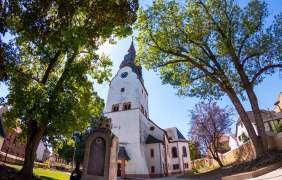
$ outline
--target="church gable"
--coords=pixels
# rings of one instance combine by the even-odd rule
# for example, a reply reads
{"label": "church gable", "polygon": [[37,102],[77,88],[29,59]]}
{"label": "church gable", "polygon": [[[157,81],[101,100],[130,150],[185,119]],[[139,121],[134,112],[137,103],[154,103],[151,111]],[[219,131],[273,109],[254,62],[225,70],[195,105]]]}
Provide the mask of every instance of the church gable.
{"label": "church gable", "polygon": [[172,127],[174,128],[169,128],[165,129],[166,132],[168,136],[170,141],[187,141],[186,139],[176,127]]}

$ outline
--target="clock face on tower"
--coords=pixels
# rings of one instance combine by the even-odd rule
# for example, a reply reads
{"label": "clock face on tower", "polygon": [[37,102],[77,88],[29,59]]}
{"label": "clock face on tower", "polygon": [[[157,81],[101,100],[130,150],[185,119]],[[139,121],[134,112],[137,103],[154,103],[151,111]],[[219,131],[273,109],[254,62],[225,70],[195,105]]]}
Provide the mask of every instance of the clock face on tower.
{"label": "clock face on tower", "polygon": [[121,74],[121,78],[126,78],[128,76],[128,72],[124,72]]}

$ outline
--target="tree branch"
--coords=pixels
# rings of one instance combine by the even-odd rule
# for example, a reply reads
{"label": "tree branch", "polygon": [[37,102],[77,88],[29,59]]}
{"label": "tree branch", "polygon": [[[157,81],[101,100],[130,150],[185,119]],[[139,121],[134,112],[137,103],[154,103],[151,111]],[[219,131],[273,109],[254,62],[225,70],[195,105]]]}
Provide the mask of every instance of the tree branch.
{"label": "tree branch", "polygon": [[266,66],[258,71],[254,76],[251,81],[251,86],[253,87],[254,84],[258,77],[268,70],[274,68],[282,68],[282,64],[275,64],[277,65],[272,65]]}
{"label": "tree branch", "polygon": [[41,81],[42,84],[45,85],[51,72],[51,71],[53,68],[60,55],[61,51],[57,51],[59,52],[56,52],[54,57],[52,58],[50,58],[50,62],[46,71],[45,72],[45,73]]}
{"label": "tree branch", "polygon": [[239,48],[238,53],[238,57],[242,56],[241,55],[241,52],[245,44],[251,35],[255,32],[257,31],[255,30],[259,30],[258,29],[262,24],[262,15],[261,13],[259,20],[259,22],[255,28],[252,32],[247,33],[243,39],[243,40]]}
{"label": "tree branch", "polygon": [[221,35],[225,40],[226,36],[224,32],[218,24],[214,19],[213,17],[208,10],[204,3],[200,0],[198,2],[204,9],[206,13],[210,18],[213,23],[216,27],[216,28]]}

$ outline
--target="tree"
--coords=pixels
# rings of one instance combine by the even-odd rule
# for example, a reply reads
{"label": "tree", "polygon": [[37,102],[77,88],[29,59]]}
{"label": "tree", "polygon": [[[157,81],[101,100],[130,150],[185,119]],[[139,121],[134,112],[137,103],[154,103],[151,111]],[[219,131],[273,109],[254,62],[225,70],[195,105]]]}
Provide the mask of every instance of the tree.
{"label": "tree", "polygon": [[95,52],[108,38],[112,42],[113,38],[118,37],[122,38],[132,33],[131,25],[136,19],[136,13],[138,6],[137,0],[129,1],[119,0],[97,1],[91,0],[87,1],[79,0],[25,0],[11,1],[7,0],[9,15],[7,22],[7,31],[13,36],[12,43],[19,60],[14,66],[13,70],[9,71],[9,92],[6,104],[12,108],[5,114],[5,123],[11,127],[20,126],[27,139],[25,154],[25,158],[21,174],[27,178],[31,178],[37,148],[40,140],[45,136],[51,144],[56,145],[63,139],[71,139],[74,131],[82,132],[89,123],[89,118],[100,113],[104,105],[103,99],[99,98],[93,87],[94,83],[87,76],[91,76],[96,82],[101,83],[108,79],[110,72],[109,66],[113,63],[104,55],[100,56]]}
{"label": "tree", "polygon": [[193,141],[198,142],[202,151],[210,153],[212,157],[216,160],[221,168],[223,165],[219,156],[219,149],[222,147],[221,140],[224,135],[231,132],[231,126],[233,122],[231,118],[232,110],[227,107],[221,108],[214,102],[205,103],[201,102],[196,104],[194,110],[191,111],[191,118],[189,136]]}
{"label": "tree", "polygon": [[80,167],[80,166],[83,161],[86,144],[86,141],[88,137],[93,131],[94,129],[98,128],[98,122],[101,118],[103,116],[96,118],[92,117],[90,121],[90,126],[88,126],[84,132],[75,132],[73,133],[73,137],[72,139],[74,143],[70,143],[66,141],[63,142],[63,146],[57,150],[59,156],[68,162],[72,162],[73,160],[74,150],[75,152],[75,156],[74,159],[76,166]]}
{"label": "tree", "polygon": [[[163,0],[158,0],[145,10],[140,9],[138,20],[136,27],[139,31],[138,39],[139,49],[139,53],[137,59],[148,68],[159,70],[163,84],[169,84],[178,89],[178,95],[199,97],[205,99],[208,97],[218,99],[225,95],[229,97],[247,129],[256,151],[256,156],[259,157],[268,154],[268,148],[265,130],[257,98],[253,88],[262,81],[266,75],[272,75],[277,69],[282,70],[281,54],[282,48],[282,14],[277,15],[274,22],[270,27],[266,28],[264,24],[268,14],[267,6],[265,2],[258,0],[251,0],[246,7],[242,8],[236,4],[235,0],[189,0],[180,2]],[[244,108],[242,101],[248,99],[255,117],[255,120],[258,131],[257,135]]]}
{"label": "tree", "polygon": [[242,135],[242,139],[243,143],[247,142],[249,139],[249,138],[243,131]]}
{"label": "tree", "polygon": [[190,155],[191,160],[193,161],[197,159],[201,158],[201,153],[199,147],[200,146],[198,142],[188,141],[188,143]]}
{"label": "tree", "polygon": [[13,51],[12,44],[3,42],[3,37],[5,34],[7,30],[8,9],[8,5],[7,1],[0,1],[0,82],[2,81],[6,81],[8,80],[7,71],[12,67],[12,63],[15,59]]}

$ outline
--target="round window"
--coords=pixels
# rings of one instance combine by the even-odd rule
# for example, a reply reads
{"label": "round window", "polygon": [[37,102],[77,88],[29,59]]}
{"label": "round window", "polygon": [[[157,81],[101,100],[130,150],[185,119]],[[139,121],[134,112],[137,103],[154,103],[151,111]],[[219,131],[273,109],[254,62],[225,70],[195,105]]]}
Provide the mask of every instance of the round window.
{"label": "round window", "polygon": [[152,131],[156,128],[153,126],[151,126],[150,129]]}
{"label": "round window", "polygon": [[102,140],[101,138],[96,138],[96,144],[101,144]]}

